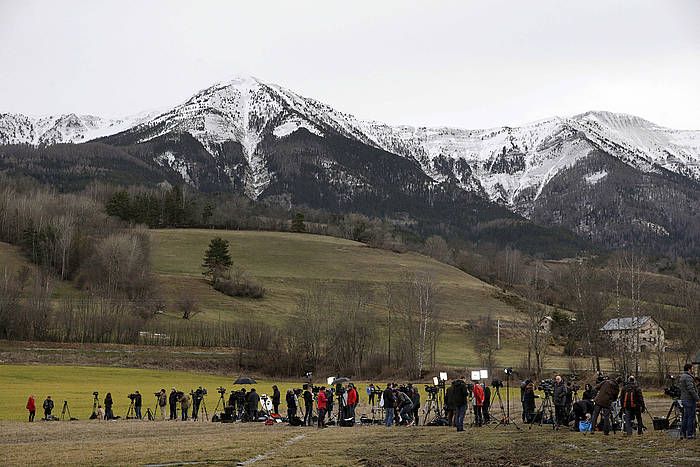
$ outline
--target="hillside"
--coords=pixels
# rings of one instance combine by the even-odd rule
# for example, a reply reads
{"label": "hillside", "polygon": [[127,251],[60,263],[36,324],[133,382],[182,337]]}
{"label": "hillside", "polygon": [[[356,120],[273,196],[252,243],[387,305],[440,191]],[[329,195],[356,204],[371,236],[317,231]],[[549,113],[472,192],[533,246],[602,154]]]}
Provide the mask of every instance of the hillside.
{"label": "hillside", "polygon": [[[278,326],[295,317],[298,300],[308,290],[323,287],[335,294],[352,281],[365,283],[374,291],[372,304],[380,317],[386,316],[385,287],[386,282],[401,282],[405,273],[419,271],[430,274],[440,289],[441,317],[445,324],[445,330],[438,353],[442,362],[454,365],[465,364],[465,358],[473,356],[470,340],[464,329],[466,322],[489,314],[493,317],[511,321],[517,318],[517,310],[496,298],[497,289],[453,267],[416,253],[396,253],[370,248],[364,244],[342,239],[315,235],[268,232],[198,230],[152,230],[154,269],[159,275],[165,296],[170,298],[170,306],[183,291],[196,296],[204,312],[194,319],[232,321],[254,315],[264,322]],[[269,289],[263,300],[240,299],[228,297],[212,289],[202,278],[200,263],[209,241],[217,235],[228,240],[235,265],[242,267]],[[176,313],[170,308],[166,314],[175,319]]]}

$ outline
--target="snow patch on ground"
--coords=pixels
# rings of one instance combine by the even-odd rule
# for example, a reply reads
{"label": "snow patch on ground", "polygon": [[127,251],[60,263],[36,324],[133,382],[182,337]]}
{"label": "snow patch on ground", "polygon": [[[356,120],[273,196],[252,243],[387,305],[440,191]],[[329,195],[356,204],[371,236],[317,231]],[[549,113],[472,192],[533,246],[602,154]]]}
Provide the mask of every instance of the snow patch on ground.
{"label": "snow patch on ground", "polygon": [[301,128],[304,128],[310,132],[319,136],[323,136],[323,133],[315,127],[308,123],[299,119],[291,119],[273,129],[273,133],[277,138],[281,138],[289,135]]}
{"label": "snow patch on ground", "polygon": [[608,175],[607,171],[603,170],[585,176],[585,179],[588,184],[593,185],[597,184],[597,183]]}

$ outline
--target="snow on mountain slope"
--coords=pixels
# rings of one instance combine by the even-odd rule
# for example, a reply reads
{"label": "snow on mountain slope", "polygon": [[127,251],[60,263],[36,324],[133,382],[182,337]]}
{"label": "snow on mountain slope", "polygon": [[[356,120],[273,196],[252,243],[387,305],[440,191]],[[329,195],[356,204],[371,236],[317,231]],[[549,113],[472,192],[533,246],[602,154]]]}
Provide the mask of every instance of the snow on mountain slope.
{"label": "snow on mountain slope", "polygon": [[[516,127],[503,127],[477,130],[399,126],[360,120],[318,101],[301,96],[283,87],[248,76],[238,76],[227,82],[216,84],[197,93],[185,102],[159,114],[144,114],[124,119],[104,119],[96,116],[70,114],[37,118],[14,114],[0,114],[0,143],[52,144],[62,142],[82,142],[109,135],[122,134],[132,135],[124,141],[145,142],[166,134],[188,133],[197,140],[215,160],[222,159],[223,143],[238,142],[245,160],[220,164],[220,169],[227,174],[244,173],[244,190],[252,199],[258,198],[269,184],[272,178],[266,157],[258,147],[264,138],[285,138],[302,129],[321,137],[335,133],[415,161],[436,182],[453,181],[465,190],[480,194],[527,215],[529,207],[553,177],[597,149],[601,149],[628,164],[643,171],[658,171],[660,167],[700,181],[700,131],[683,131],[664,128],[635,116],[605,112],[588,112],[568,118],[556,117]],[[189,181],[187,162],[177,160],[178,153],[164,153],[153,156],[157,163],[172,166]]]}
{"label": "snow on mountain slope", "polygon": [[81,143],[123,131],[154,116],[153,111],[119,119],[106,119],[98,116],[69,114],[35,117],[8,113],[0,114],[0,144],[26,144],[37,145],[67,143]]}

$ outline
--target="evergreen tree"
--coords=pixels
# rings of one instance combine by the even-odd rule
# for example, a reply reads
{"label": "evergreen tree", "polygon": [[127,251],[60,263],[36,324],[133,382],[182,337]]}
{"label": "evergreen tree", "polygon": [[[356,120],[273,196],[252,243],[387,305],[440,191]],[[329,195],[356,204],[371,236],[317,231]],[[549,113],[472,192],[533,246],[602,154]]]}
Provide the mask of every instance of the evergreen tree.
{"label": "evergreen tree", "polygon": [[306,227],[304,221],[304,217],[303,213],[299,212],[297,212],[291,224],[291,230],[294,232],[304,232],[306,231]]}
{"label": "evergreen tree", "polygon": [[105,210],[108,215],[117,217],[123,220],[130,221],[133,215],[130,197],[128,192],[124,190],[115,193],[108,201],[105,206]]}
{"label": "evergreen tree", "polygon": [[229,242],[219,237],[217,237],[211,240],[208,248],[205,254],[202,266],[205,270],[203,274],[211,278],[214,283],[232,266],[232,259],[229,250]]}

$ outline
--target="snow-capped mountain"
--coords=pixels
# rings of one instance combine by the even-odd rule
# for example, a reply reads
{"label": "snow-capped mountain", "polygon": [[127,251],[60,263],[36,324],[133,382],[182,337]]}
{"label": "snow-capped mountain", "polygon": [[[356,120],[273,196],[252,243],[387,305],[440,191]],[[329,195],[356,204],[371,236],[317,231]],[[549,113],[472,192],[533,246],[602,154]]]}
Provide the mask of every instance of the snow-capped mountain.
{"label": "snow-capped mountain", "polygon": [[0,144],[22,144],[43,145],[63,143],[80,143],[126,130],[141,122],[154,117],[155,112],[146,112],[119,119],[109,119],[91,115],[64,114],[60,115],[35,117],[9,113],[0,113]]}
{"label": "snow-capped mountain", "polygon": [[[242,75],[197,92],[185,102],[163,111],[116,120],[70,114],[36,118],[15,114],[0,114],[0,144],[50,145],[56,143],[97,141],[119,149],[148,165],[150,181],[159,171],[168,179],[187,183],[200,191],[230,191],[243,193],[252,199],[273,198],[326,209],[357,210],[381,214],[411,211],[418,204],[422,213],[442,209],[454,217],[453,206],[461,202],[503,215],[493,204],[541,224],[561,226],[595,239],[604,234],[606,222],[611,218],[655,236],[681,232],[688,224],[679,225],[679,217],[665,214],[670,208],[685,203],[695,213],[693,200],[700,196],[700,131],[671,130],[631,115],[598,111],[563,117],[554,117],[524,125],[482,129],[412,127],[362,120],[275,84]],[[565,196],[573,205],[567,210],[556,203]],[[653,205],[641,208],[640,199],[654,199]],[[629,232],[615,238],[629,243]],[[674,195],[682,198],[673,205]]]}

